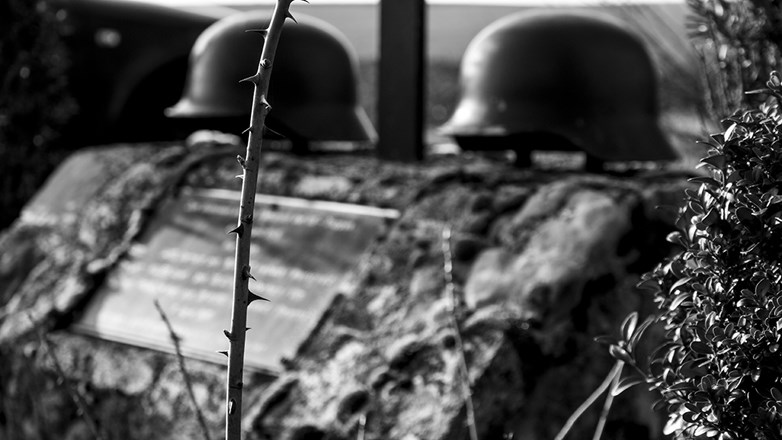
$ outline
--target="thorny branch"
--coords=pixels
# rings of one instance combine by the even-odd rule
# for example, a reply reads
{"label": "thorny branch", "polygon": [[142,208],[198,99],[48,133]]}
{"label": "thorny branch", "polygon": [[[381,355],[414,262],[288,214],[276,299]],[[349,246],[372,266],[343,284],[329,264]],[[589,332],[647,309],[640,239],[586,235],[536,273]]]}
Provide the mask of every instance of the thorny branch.
{"label": "thorny branch", "polygon": [[293,0],[277,0],[268,29],[258,31],[265,39],[256,74],[241,81],[253,84],[254,88],[246,155],[238,158],[243,170],[241,195],[238,224],[231,232],[236,234],[236,245],[231,324],[230,330],[223,331],[229,341],[229,350],[223,353],[229,357],[226,390],[226,440],[241,440],[243,369],[247,322],[247,305],[255,300],[264,299],[249,290],[248,285],[251,278],[250,257],[252,228],[261,149],[265,119],[271,108],[267,100],[270,77],[277,47],[285,20],[290,17],[295,22],[288,9]]}

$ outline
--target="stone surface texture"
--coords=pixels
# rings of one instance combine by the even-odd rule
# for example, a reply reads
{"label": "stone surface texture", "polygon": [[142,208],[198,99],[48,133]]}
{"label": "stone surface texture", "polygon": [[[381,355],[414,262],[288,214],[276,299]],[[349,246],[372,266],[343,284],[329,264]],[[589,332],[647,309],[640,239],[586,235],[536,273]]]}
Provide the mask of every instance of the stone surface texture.
{"label": "stone surface texture", "polygon": [[[245,382],[245,423],[247,439],[344,439],[455,440],[468,438],[462,357],[469,366],[469,387],[479,439],[552,440],[569,416],[606,376],[613,363],[605,347],[595,343],[594,336],[618,334],[619,324],[629,312],[650,313],[655,306],[633,285],[670,251],[664,236],[673,229],[673,214],[656,206],[676,206],[689,177],[681,172],[650,171],[623,175],[600,175],[571,171],[516,169],[505,163],[474,155],[434,157],[415,164],[381,162],[368,155],[329,154],[302,157],[270,152],[265,153],[259,186],[262,193],[392,208],[402,213],[360,262],[358,289],[336,299],[319,324],[278,378],[248,373]],[[0,425],[0,439],[93,439],[86,417],[90,417],[108,439],[204,439],[173,355],[81,336],[68,330],[105,276],[120,259],[159,201],[178,186],[238,189],[236,156],[244,146],[205,144],[185,148],[183,144],[119,145],[81,151],[106,165],[101,177],[83,188],[87,201],[72,213],[54,220],[37,214],[34,206],[0,237]],[[650,410],[655,397],[638,387],[619,396],[609,416],[604,439],[661,439],[661,417]],[[213,439],[222,436],[224,366],[187,359],[197,402],[204,412]],[[443,229],[451,228],[452,275],[458,304],[448,295],[444,265]],[[598,404],[575,426],[569,438],[591,438],[600,409]],[[77,395],[84,400],[81,408],[72,402]]]}

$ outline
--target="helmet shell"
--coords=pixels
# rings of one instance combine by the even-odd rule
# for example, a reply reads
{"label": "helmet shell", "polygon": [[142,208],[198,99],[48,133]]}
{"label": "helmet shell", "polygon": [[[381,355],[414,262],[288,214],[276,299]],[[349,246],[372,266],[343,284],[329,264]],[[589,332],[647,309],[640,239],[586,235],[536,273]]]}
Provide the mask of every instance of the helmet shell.
{"label": "helmet shell", "polygon": [[[298,23],[286,22],[276,52],[268,97],[272,110],[267,119],[267,126],[286,135],[308,140],[323,141],[373,141],[376,137],[375,130],[357,99],[357,61],[349,42],[338,30],[326,22],[309,16],[297,15]],[[183,94],[178,103],[166,110],[168,117],[224,119],[243,117],[248,125],[252,99],[252,86],[239,81],[257,72],[264,38],[246,30],[267,28],[271,17],[264,11],[250,11],[231,15],[216,22],[202,32],[194,44],[190,54],[188,73]]]}
{"label": "helmet shell", "polygon": [[653,65],[642,41],[611,16],[596,13],[554,10],[523,11],[500,19],[483,29],[468,45],[460,66],[461,97],[453,115],[440,129],[445,134],[461,139],[469,139],[474,149],[481,138],[490,150],[492,138],[505,146],[509,138],[519,140],[519,134],[531,134],[540,139],[541,133],[564,137],[572,145],[603,161],[673,160],[676,155],[662,134],[657,123],[658,110],[656,77]]}

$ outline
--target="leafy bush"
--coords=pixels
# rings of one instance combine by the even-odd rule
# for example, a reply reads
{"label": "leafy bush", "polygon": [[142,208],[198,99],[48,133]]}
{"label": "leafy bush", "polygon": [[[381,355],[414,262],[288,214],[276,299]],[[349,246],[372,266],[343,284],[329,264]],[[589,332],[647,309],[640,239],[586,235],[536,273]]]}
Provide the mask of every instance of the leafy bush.
{"label": "leafy bush", "polygon": [[748,95],[743,92],[761,87],[772,71],[778,68],[778,60],[782,59],[782,10],[779,3],[765,0],[687,0],[688,9],[692,12],[690,27],[691,37],[704,68],[703,76],[708,92],[706,96],[712,116],[716,119],[720,119],[737,109],[755,107],[763,101],[752,95]]}
{"label": "leafy bush", "polygon": [[[725,132],[713,136],[708,156],[700,160],[710,176],[690,179],[700,187],[686,190],[685,204],[679,211],[676,231],[669,234],[668,241],[682,247],[681,251],[645,275],[639,286],[652,289],[658,308],[656,319],[665,330],[664,341],[652,355],[646,382],[662,396],[656,408],[666,408],[670,417],[666,430],[680,438],[755,439],[782,439],[782,251],[782,86],[778,74],[772,73],[765,92],[771,97],[755,109],[736,112],[724,121]],[[630,331],[611,351],[614,356],[633,365],[638,363],[633,352],[638,332]]]}

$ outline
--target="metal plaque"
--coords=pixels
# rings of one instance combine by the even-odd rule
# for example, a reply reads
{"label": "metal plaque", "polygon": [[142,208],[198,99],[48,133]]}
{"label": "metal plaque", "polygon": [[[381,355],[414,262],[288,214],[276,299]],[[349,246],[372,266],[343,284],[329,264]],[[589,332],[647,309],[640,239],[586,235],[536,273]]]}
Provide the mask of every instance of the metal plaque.
{"label": "metal plaque", "polygon": [[[235,246],[234,235],[226,235],[237,223],[240,196],[239,192],[224,190],[185,190],[181,194],[162,203],[147,228],[122,262],[111,272],[74,327],[78,331],[129,344],[169,351],[173,349],[171,337],[154,305],[156,298],[171,321],[185,355],[224,363],[226,358],[216,353],[229,347],[222,330],[230,327]],[[280,358],[293,356],[337,294],[351,295],[356,279],[358,264],[369,247],[386,229],[388,222],[399,215],[397,211],[357,205],[260,195],[256,199],[252,237],[251,272],[256,280],[250,280],[250,290],[270,300],[253,302],[248,309],[248,331],[245,361],[246,367],[273,373],[280,371]]]}

